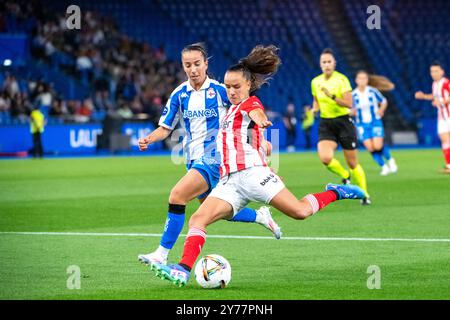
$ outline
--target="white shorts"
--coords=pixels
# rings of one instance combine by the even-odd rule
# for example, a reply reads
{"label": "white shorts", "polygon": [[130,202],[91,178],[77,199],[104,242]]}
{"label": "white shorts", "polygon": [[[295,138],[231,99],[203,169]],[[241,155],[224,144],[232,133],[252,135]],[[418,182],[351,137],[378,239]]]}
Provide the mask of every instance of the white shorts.
{"label": "white shorts", "polygon": [[438,134],[450,133],[450,118],[446,118],[448,119],[439,119],[438,122]]}
{"label": "white shorts", "polygon": [[285,186],[280,177],[273,172],[269,167],[260,166],[256,166],[241,171],[235,172],[220,179],[219,183],[217,185],[211,192],[209,196],[221,199],[231,204],[235,215],[251,201],[258,202],[269,203]]}

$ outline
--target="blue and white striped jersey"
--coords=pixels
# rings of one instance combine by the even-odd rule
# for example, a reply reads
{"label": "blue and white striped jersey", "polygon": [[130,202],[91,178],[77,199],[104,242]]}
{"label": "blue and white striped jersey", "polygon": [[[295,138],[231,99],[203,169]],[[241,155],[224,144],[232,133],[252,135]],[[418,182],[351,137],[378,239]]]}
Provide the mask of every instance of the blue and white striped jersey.
{"label": "blue and white striped jersey", "polygon": [[217,151],[216,140],[221,121],[226,114],[227,108],[230,104],[226,94],[226,90],[224,85],[213,79],[207,78],[203,85],[198,91],[194,90],[188,81],[184,82],[173,91],[162,113],[159,123],[160,126],[173,130],[181,116],[181,125],[184,129],[186,133],[183,140],[183,149],[187,162],[204,157],[221,158]]}
{"label": "blue and white striped jersey", "polygon": [[366,124],[376,122],[381,119],[378,113],[379,105],[387,99],[380,93],[378,89],[370,86],[367,86],[363,93],[357,88],[352,91],[353,106],[356,110],[356,124]]}

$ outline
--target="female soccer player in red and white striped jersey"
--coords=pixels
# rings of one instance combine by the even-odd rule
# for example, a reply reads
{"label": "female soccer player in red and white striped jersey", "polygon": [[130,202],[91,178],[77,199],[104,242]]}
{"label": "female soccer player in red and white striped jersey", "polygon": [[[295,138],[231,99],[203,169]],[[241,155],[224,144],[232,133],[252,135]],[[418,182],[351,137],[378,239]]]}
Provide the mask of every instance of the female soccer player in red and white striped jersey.
{"label": "female soccer player in red and white striped jersey", "polygon": [[206,238],[206,227],[218,220],[231,218],[251,201],[268,203],[291,218],[302,220],[312,215],[332,202],[344,199],[361,199],[365,197],[365,192],[357,186],[328,184],[325,192],[309,194],[299,199],[288,190],[281,179],[268,167],[264,152],[261,147],[263,130],[272,125],[265,113],[261,102],[254,94],[277,70],[281,62],[275,46],[256,46],[248,56],[240,60],[238,64],[229,68],[225,75],[225,84],[228,98],[232,104],[222,122],[218,137],[218,147],[221,146],[221,179],[218,184],[191,218],[189,222],[189,230],[185,243],[182,258],[179,264],[172,265],[152,264],[151,268],[159,276],[181,286],[185,285],[189,278],[191,269],[200,253]]}
{"label": "female soccer player in red and white striped jersey", "polygon": [[421,91],[415,92],[415,98],[421,100],[427,100],[432,101],[432,105],[438,109],[438,134],[441,141],[442,148],[446,164],[445,168],[442,172],[450,174],[450,80],[445,77],[445,72],[442,66],[439,62],[434,62],[430,67],[430,75],[434,81],[432,85],[432,94],[425,94]]}

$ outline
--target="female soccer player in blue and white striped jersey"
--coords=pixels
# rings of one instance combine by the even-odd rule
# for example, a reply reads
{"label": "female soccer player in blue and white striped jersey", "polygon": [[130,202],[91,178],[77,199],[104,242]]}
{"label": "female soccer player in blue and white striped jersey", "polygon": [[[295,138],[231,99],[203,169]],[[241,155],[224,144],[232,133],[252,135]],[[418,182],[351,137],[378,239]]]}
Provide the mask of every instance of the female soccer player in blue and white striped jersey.
{"label": "female soccer player in blue and white striped jersey", "polygon": [[[220,154],[216,144],[216,137],[218,133],[220,123],[230,104],[224,86],[207,76],[208,60],[206,50],[202,44],[196,43],[185,47],[181,52],[183,69],[189,79],[176,88],[172,93],[162,113],[159,123],[159,127],[148,136],[139,140],[139,147],[141,151],[147,150],[149,144],[166,139],[179,121],[186,132],[183,142],[183,149],[186,160],[187,173],[180,179],[170,192],[168,208],[168,215],[159,247],[153,252],[149,254],[142,254],[138,256],[139,261],[147,264],[158,263],[166,263],[169,252],[173,247],[183,227],[185,219],[185,206],[196,197],[202,202],[217,184],[220,177]],[[242,209],[231,221],[250,222],[256,222],[268,228],[279,239],[281,235],[280,228],[272,218],[269,207],[262,207],[258,210],[247,208]],[[266,141],[266,151],[270,153],[271,145]]]}
{"label": "female soccer player in blue and white striped jersey", "polygon": [[[397,166],[395,161],[391,155],[388,147],[384,145],[384,129],[382,119],[387,108],[387,100],[376,87],[369,85],[369,80],[371,76],[365,71],[358,71],[355,81],[358,87],[352,91],[353,104],[359,141],[360,140],[371,154],[376,163],[382,168],[380,174],[384,176],[397,171]],[[383,81],[387,81],[380,77],[375,77]]]}

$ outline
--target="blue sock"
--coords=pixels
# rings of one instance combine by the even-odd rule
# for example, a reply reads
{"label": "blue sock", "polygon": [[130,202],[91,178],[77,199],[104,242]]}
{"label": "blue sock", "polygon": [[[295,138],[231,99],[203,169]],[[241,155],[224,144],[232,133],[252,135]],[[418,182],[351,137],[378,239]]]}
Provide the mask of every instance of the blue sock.
{"label": "blue sock", "polygon": [[183,228],[185,219],[185,205],[177,205],[169,204],[169,210],[165,225],[163,234],[160,243],[161,246],[167,249],[172,249],[180,234]]}
{"label": "blue sock", "polygon": [[390,150],[389,147],[385,146],[384,145],[381,151],[381,152],[383,156],[386,160],[390,160],[391,158]]}
{"label": "blue sock", "polygon": [[255,222],[256,220],[256,212],[254,209],[248,208],[244,208],[238,212],[230,221],[237,222]]}
{"label": "blue sock", "polygon": [[381,151],[375,151],[371,153],[373,158],[381,168],[385,163],[382,156]]}

